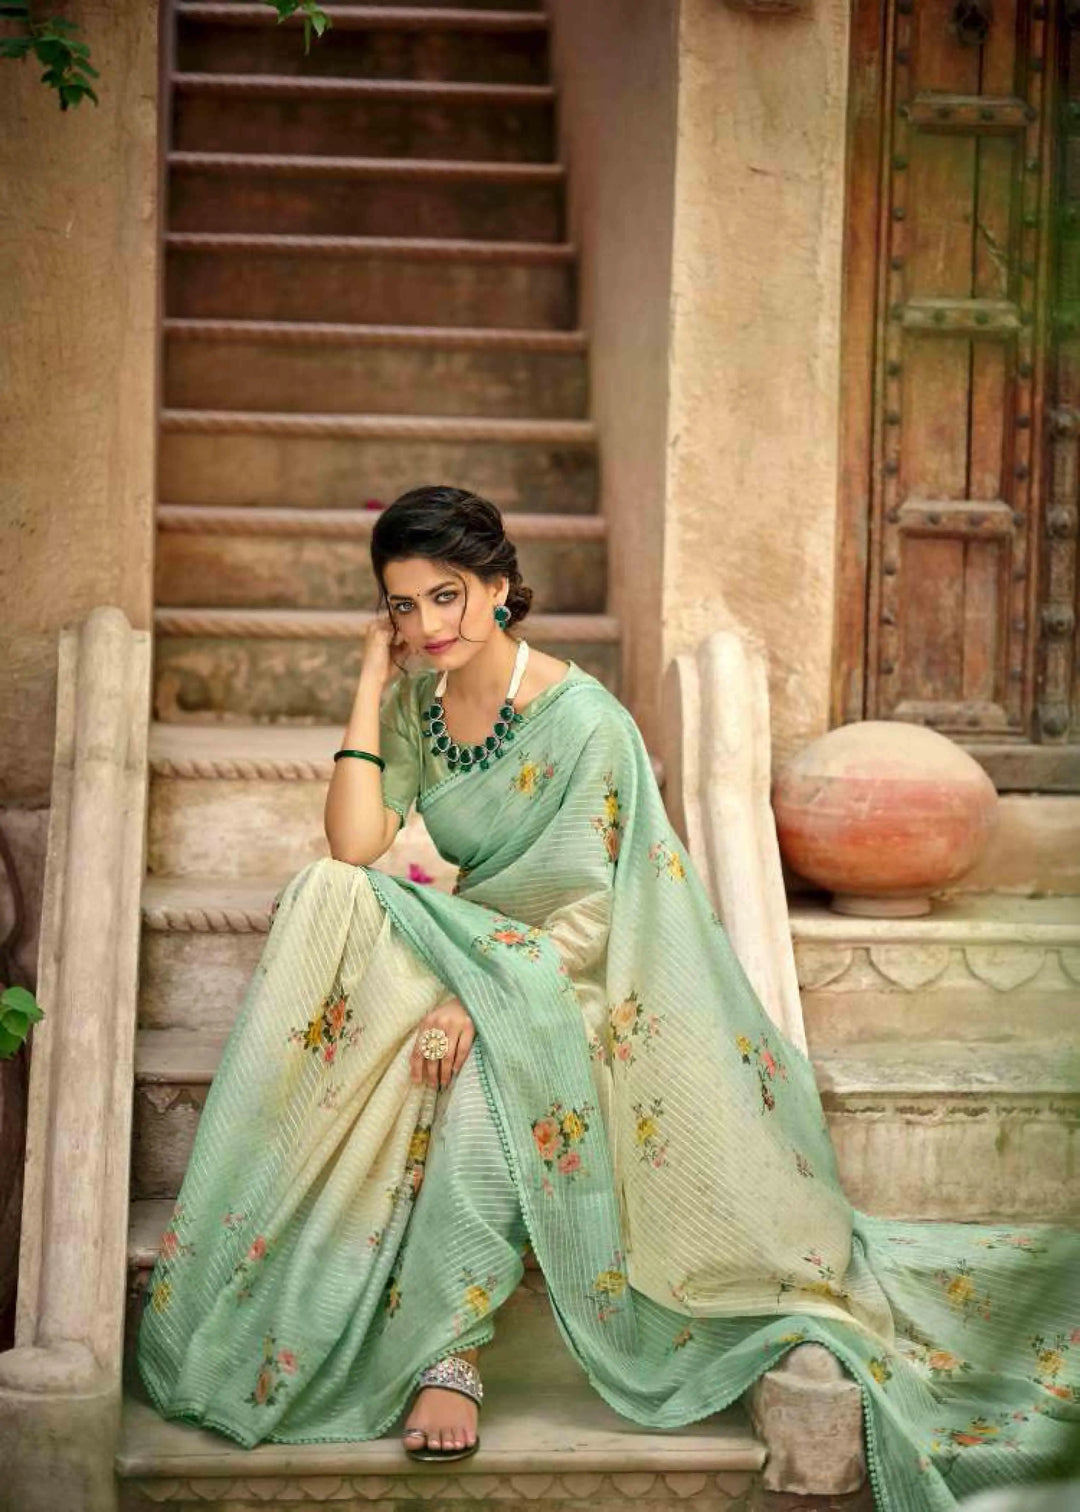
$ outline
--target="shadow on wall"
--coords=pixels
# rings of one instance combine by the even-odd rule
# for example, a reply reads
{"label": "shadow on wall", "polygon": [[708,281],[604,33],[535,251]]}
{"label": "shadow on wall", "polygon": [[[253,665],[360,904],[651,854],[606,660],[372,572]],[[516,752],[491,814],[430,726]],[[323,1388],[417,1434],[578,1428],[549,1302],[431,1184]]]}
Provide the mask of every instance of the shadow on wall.
{"label": "shadow on wall", "polygon": [[[0,1044],[0,1244],[0,1353],[13,1347],[26,1129],[27,1092],[29,1077],[29,1047],[24,1039],[11,1055],[3,1055],[4,1045]],[[13,987],[32,993],[34,984],[19,959],[31,933],[27,899],[13,850],[4,832],[0,827],[0,876],[3,880],[5,913],[10,916],[0,944],[0,994]],[[35,910],[40,913],[40,897]],[[36,937],[36,924],[31,930]]]}

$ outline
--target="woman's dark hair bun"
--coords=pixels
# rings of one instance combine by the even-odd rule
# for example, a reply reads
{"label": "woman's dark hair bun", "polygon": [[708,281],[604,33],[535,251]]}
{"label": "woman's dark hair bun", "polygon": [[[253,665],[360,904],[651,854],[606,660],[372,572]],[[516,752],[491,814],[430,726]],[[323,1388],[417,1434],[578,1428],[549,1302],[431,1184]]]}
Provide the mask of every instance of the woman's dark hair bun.
{"label": "woman's dark hair bun", "polygon": [[502,516],[495,504],[469,491],[445,486],[423,486],[407,491],[378,515],[371,537],[372,568],[380,587],[380,604],[387,602],[383,571],[388,561],[419,557],[441,561],[460,570],[468,570],[487,582],[504,576],[510,579],[506,604],[511,616],[504,629],[522,620],[531,608],[533,592],[523,581],[518,567],[516,549],[505,533]]}

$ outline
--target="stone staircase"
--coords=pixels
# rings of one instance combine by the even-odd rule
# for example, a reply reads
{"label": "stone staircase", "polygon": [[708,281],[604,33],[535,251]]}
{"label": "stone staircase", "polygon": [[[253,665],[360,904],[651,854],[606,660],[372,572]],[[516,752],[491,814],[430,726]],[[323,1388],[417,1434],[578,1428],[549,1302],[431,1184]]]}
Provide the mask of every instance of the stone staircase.
{"label": "stone staircase", "polygon": [[[740,1406],[676,1433],[643,1434],[610,1410],[588,1385],[560,1337],[536,1266],[503,1310],[483,1365],[489,1389],[478,1459],[450,1474],[406,1461],[397,1440],[239,1450],[221,1437],[162,1420],[146,1402],[132,1350],[147,1279],[182,1178],[219,1052],[266,939],[270,902],[288,876],[327,851],[321,820],[325,793],[359,673],[361,634],[376,600],[367,551],[376,508],[418,481],[467,483],[511,514],[523,574],[536,593],[527,639],[586,668],[618,693],[619,626],[607,612],[606,534],[597,499],[596,437],[588,415],[587,339],[575,325],[575,249],[563,240],[563,169],[555,159],[546,16],[527,5],[327,6],[334,28],[305,61],[298,25],[277,26],[267,8],[241,2],[176,4],[168,194],[150,791],[136,1039],[123,1427],[116,1465],[124,1507],[284,1504],[355,1507],[448,1495],[592,1506],[638,1499],[742,1507],[758,1490],[766,1451]],[[415,813],[379,866],[450,890],[454,880]]]}

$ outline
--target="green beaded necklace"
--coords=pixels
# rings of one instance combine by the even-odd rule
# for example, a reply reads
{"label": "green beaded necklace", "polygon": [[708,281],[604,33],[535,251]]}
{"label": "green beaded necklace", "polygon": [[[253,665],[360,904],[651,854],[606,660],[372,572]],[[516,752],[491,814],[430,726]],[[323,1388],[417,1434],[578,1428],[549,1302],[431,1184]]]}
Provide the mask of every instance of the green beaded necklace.
{"label": "green beaded necklace", "polygon": [[524,716],[516,711],[513,702],[525,671],[529,653],[528,645],[523,639],[519,644],[506,696],[492,730],[483,743],[460,745],[452,739],[448,731],[442,702],[449,669],[444,670],[434,690],[434,701],[422,714],[421,734],[430,739],[432,752],[436,756],[445,755],[450,771],[477,769],[487,770],[492,759],[498,759],[504,754],[503,745],[514,740],[516,726],[522,722]]}

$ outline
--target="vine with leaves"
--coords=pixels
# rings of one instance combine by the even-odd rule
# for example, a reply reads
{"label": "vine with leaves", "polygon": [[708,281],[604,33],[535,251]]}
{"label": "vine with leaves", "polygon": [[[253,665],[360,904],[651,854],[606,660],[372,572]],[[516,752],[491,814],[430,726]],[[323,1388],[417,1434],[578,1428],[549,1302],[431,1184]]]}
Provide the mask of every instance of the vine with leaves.
{"label": "vine with leaves", "polygon": [[[63,112],[87,99],[99,103],[92,81],[100,76],[91,63],[89,45],[78,36],[78,26],[65,18],[54,15],[45,20],[34,20],[30,0],[0,0],[0,21],[13,22],[13,29],[0,37],[0,58],[25,59],[32,54],[45,68],[40,81],[56,91],[60,108]],[[320,9],[317,0],[261,0],[276,11],[278,24],[299,13],[303,20],[305,54],[309,53],[312,35],[320,38],[332,24],[328,15]]]}

